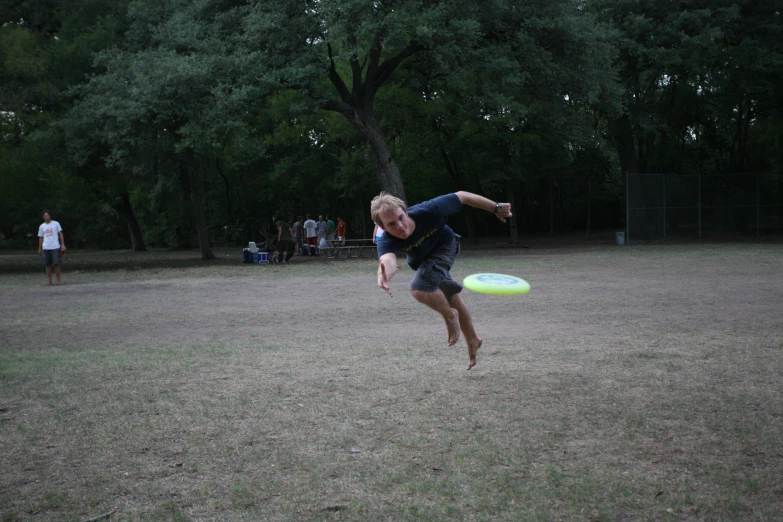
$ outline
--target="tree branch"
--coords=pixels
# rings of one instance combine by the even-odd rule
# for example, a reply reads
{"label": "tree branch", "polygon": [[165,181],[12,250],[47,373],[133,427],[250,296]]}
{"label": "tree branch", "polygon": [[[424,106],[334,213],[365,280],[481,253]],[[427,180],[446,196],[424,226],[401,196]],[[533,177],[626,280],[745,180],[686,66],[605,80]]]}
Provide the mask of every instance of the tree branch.
{"label": "tree branch", "polygon": [[353,119],[354,109],[348,103],[339,101],[331,100],[325,100],[321,105],[321,109],[337,112],[341,114],[350,119]]}
{"label": "tree branch", "polygon": [[378,67],[376,76],[373,82],[373,91],[376,92],[381,86],[391,75],[394,71],[404,60],[417,52],[424,50],[426,48],[413,40],[405,49],[395,56],[387,60]]}
{"label": "tree branch", "polygon": [[379,29],[374,38],[367,57],[368,65],[366,78],[368,87],[372,89],[371,96],[378,90],[375,87],[375,82],[378,71],[380,58],[382,51],[382,29]]}
{"label": "tree branch", "polygon": [[456,162],[452,163],[446,151],[441,146],[440,150],[442,158],[446,168],[447,172],[455,183],[456,187],[460,190],[464,188],[461,181],[461,177],[456,169]]}
{"label": "tree branch", "polygon": [[362,70],[363,66],[359,64],[357,56],[353,54],[350,59],[350,64],[353,78],[352,91],[354,94],[354,96],[359,92],[362,86]]}
{"label": "tree branch", "polygon": [[327,42],[327,47],[330,64],[329,74],[328,77],[337,90],[341,98],[345,102],[349,102],[351,99],[351,95],[342,79],[336,70],[332,52],[331,44]]}

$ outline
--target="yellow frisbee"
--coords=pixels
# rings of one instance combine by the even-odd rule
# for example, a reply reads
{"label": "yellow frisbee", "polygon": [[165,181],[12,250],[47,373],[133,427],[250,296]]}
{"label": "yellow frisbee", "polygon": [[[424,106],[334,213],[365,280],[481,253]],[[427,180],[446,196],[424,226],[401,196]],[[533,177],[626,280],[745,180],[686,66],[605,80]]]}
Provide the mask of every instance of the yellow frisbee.
{"label": "yellow frisbee", "polygon": [[481,293],[500,295],[514,295],[525,294],[530,291],[530,284],[526,281],[517,277],[507,275],[491,273],[472,274],[463,280],[463,285],[470,290]]}

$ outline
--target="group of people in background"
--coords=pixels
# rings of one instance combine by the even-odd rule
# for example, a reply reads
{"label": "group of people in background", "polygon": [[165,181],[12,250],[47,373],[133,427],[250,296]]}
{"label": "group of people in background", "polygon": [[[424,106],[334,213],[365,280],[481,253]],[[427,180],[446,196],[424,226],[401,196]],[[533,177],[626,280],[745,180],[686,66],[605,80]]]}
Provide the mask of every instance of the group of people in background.
{"label": "group of people in background", "polygon": [[310,213],[305,216],[298,216],[296,221],[291,225],[281,219],[277,219],[275,223],[277,230],[277,240],[271,260],[274,263],[287,263],[295,255],[318,256],[322,249],[326,249],[329,257],[335,257],[336,253],[333,249],[344,242],[347,228],[347,224],[339,215],[336,222],[328,215],[319,215],[316,222]]}
{"label": "group of people in background", "polygon": [[[271,259],[272,263],[287,263],[295,255],[318,256],[322,248],[326,250],[329,257],[336,257],[336,247],[344,244],[348,224],[338,215],[336,223],[329,215],[319,215],[316,222],[309,213],[306,217],[298,216],[296,221],[291,225],[281,219],[275,219],[276,237],[275,249]],[[44,223],[38,228],[39,245],[38,254],[46,268],[48,284],[52,285],[52,277],[54,272],[56,284],[61,284],[60,261],[66,250],[62,229],[59,223],[51,219],[51,214],[47,209],[43,213]],[[377,244],[384,232],[376,223],[373,233],[373,243]]]}

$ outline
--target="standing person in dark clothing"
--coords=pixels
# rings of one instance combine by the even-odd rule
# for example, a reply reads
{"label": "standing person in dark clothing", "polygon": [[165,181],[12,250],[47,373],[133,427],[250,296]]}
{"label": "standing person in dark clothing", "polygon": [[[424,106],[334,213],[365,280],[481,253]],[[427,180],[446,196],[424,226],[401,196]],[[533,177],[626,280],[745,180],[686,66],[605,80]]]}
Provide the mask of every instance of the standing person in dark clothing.
{"label": "standing person in dark clothing", "polygon": [[295,246],[295,252],[300,255],[302,254],[303,236],[303,217],[299,215],[292,228]]}
{"label": "standing person in dark clothing", "polygon": [[275,252],[273,254],[273,262],[278,263],[287,263],[293,255],[295,247],[293,232],[291,226],[282,220],[276,220],[277,232],[277,240]]}

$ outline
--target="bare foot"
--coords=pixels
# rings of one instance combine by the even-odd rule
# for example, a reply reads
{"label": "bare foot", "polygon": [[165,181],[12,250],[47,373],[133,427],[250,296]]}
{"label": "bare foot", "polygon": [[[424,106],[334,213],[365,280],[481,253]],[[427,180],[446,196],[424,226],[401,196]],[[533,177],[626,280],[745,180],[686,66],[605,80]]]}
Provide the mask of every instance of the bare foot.
{"label": "bare foot", "polygon": [[452,346],[456,344],[459,339],[460,335],[459,314],[457,310],[452,308],[451,311],[452,312],[451,317],[446,319],[447,330],[448,334],[448,346]]}
{"label": "bare foot", "polygon": [[476,336],[475,339],[468,343],[469,362],[466,370],[469,370],[477,364],[476,355],[478,351],[481,347],[483,343],[482,339]]}

